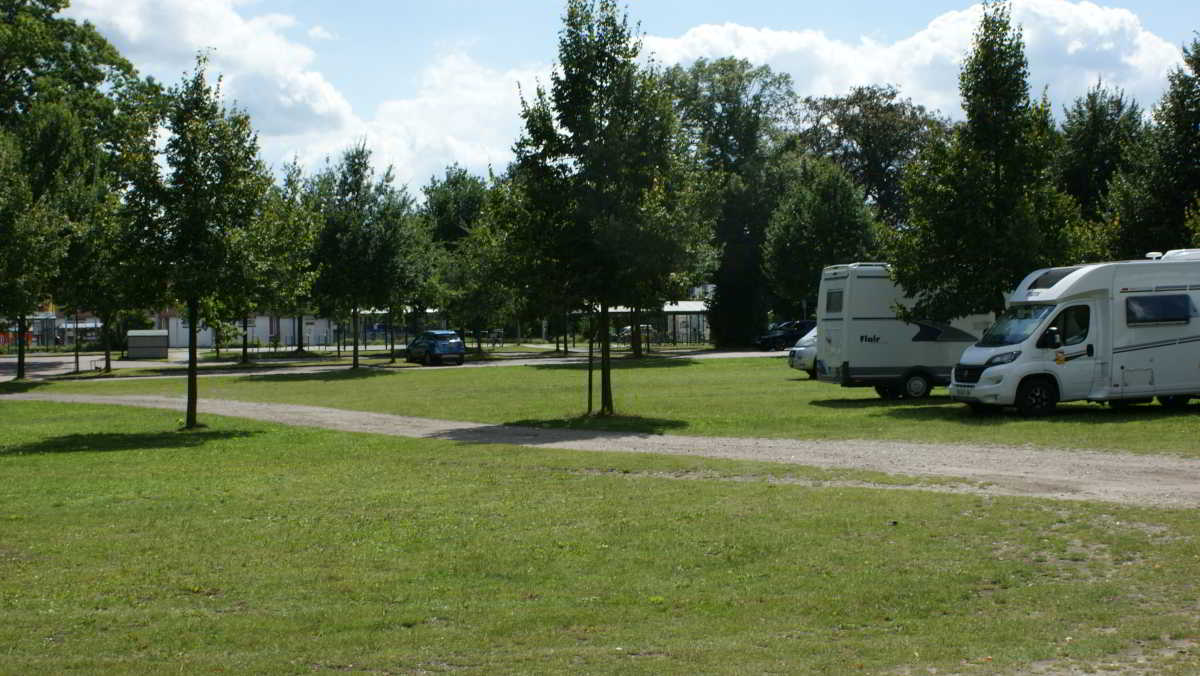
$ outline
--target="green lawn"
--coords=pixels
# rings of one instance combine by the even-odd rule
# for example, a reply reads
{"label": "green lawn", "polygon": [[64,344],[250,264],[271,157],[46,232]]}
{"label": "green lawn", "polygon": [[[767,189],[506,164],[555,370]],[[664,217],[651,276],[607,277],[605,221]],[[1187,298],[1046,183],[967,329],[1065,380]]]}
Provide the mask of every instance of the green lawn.
{"label": "green lawn", "polygon": [[[882,401],[869,389],[854,389],[814,382],[777,359],[748,358],[744,359],[618,361],[613,380],[618,416],[607,420],[580,416],[586,409],[586,370],[578,366],[501,367],[446,369],[361,369],[319,374],[251,375],[201,379],[201,397],[308,404],[369,411],[494,423],[589,427],[691,435],[845,439],[858,438],[1039,446],[1170,454],[1200,458],[1200,403],[1176,412],[1152,404],[1119,411],[1093,404],[1061,405],[1058,414],[1045,419],[1023,419],[1012,413],[980,417],[945,397],[945,389],[934,390],[938,396],[911,402]],[[129,380],[0,386],[0,392],[24,388],[53,392],[185,394],[183,380]]]}
{"label": "green lawn", "polygon": [[[0,673],[465,673],[469,674],[1030,673],[1036,665],[1088,673],[1138,666],[1150,673],[1196,674],[1200,525],[1193,512],[767,482],[766,475],[832,479],[856,476],[786,466],[689,458],[571,452],[339,433],[207,416],[202,431],[176,432],[177,412],[0,400]],[[385,391],[413,408],[421,392],[436,399],[478,381],[518,387],[493,369],[461,369],[327,380],[205,381],[205,395],[322,389],[355,406]],[[740,365],[723,363],[621,372],[622,406],[630,406],[631,380],[657,371],[707,381]],[[847,392],[794,381],[774,361],[779,408],[791,397],[846,396]],[[808,403],[825,417],[881,415],[879,406],[831,409]],[[549,385],[562,371],[538,371],[526,378]],[[665,402],[645,395],[638,402],[662,411]],[[454,403],[462,414],[475,399],[465,394]],[[94,390],[128,385],[93,383]]]}

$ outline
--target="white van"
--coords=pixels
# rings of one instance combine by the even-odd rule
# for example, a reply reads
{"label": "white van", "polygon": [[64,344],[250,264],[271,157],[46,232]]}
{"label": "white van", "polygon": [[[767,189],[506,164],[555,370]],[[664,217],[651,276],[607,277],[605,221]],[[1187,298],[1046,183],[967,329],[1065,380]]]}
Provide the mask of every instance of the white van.
{"label": "white van", "polygon": [[1043,415],[1052,411],[1058,401],[1085,400],[1117,405],[1150,401],[1154,396],[1166,406],[1185,406],[1191,397],[1200,396],[1200,320],[1193,324],[1200,301],[1200,248],[1148,254],[1149,260],[1100,263],[1038,270],[1028,275],[1009,297],[1007,310],[976,344],[964,351],[954,373],[950,396],[980,411],[997,406],[1014,405],[1023,415]]}
{"label": "white van", "polygon": [[819,380],[849,386],[874,386],[877,393],[884,398],[919,398],[927,396],[933,386],[950,384],[952,370],[965,346],[975,342],[992,320],[991,315],[977,315],[945,323],[929,321],[904,322],[895,315],[895,306],[909,307],[914,303],[892,279],[889,264],[874,262],[861,262],[825,267],[822,272],[818,300],[819,336],[815,369]]}

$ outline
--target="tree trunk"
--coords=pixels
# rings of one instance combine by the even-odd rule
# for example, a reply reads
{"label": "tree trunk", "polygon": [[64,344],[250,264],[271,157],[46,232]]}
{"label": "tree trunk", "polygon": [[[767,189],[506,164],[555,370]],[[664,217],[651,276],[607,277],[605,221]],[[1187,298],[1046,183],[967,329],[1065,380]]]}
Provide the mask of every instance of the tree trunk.
{"label": "tree trunk", "polygon": [[611,358],[609,329],[610,323],[609,307],[606,303],[602,303],[601,308],[599,329],[601,333],[601,401],[599,415],[610,416],[614,414],[614,409],[611,379]]}
{"label": "tree trunk", "polygon": [[641,310],[635,307],[631,309],[631,330],[630,339],[633,358],[638,359],[643,358],[643,346],[642,341],[643,339],[641,327]]}
{"label": "tree trunk", "polygon": [[188,333],[188,353],[187,402],[185,428],[190,429],[197,427],[197,401],[198,397],[197,378],[197,338],[198,316],[198,300],[190,298],[187,302],[187,308],[189,320]]}
{"label": "tree trunk", "polygon": [[588,344],[588,377],[587,386],[588,390],[587,401],[587,415],[591,415],[593,408],[593,374],[594,368],[593,364],[595,331],[595,319],[594,315],[590,323],[592,329]]}
{"label": "tree trunk", "polygon": [[18,349],[17,372],[16,380],[21,380],[25,378],[26,364],[25,365],[26,339],[26,317],[23,313],[17,316],[17,345]]}
{"label": "tree trunk", "polygon": [[304,315],[302,311],[301,313],[294,321],[294,328],[296,336],[296,352],[298,355],[303,353],[304,349]]}
{"label": "tree trunk", "polygon": [[75,345],[74,353],[75,371],[76,374],[80,373],[80,353],[81,349],[80,332],[80,321],[78,311],[74,313],[75,319],[75,329],[74,333]]}
{"label": "tree trunk", "polygon": [[101,335],[105,357],[104,373],[111,373],[111,341],[109,327],[111,317],[101,317]]}
{"label": "tree trunk", "polygon": [[243,317],[242,327],[243,331],[242,352],[242,357],[241,364],[249,364],[250,362],[248,350],[248,317]]}
{"label": "tree trunk", "polygon": [[356,369],[359,368],[359,312],[358,308],[354,308],[351,313],[352,332],[353,344],[352,368]]}

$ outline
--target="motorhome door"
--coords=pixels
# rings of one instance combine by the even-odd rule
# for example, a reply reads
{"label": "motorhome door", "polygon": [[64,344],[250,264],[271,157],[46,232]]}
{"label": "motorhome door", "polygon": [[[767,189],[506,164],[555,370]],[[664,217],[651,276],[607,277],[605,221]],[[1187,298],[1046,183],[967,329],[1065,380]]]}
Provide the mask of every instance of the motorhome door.
{"label": "motorhome door", "polygon": [[1098,374],[1097,363],[1099,351],[1098,340],[1101,334],[1098,325],[1098,315],[1094,302],[1078,302],[1065,305],[1057,314],[1044,331],[1038,344],[1054,362],[1053,370],[1057,377],[1060,389],[1060,400],[1068,401],[1087,398]]}

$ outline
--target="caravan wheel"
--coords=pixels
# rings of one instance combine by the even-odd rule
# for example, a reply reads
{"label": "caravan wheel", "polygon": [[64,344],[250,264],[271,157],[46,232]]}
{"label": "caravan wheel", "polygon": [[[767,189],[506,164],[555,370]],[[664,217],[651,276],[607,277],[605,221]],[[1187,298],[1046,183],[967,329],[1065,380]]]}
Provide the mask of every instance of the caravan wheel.
{"label": "caravan wheel", "polygon": [[877,385],[874,389],[881,398],[888,400],[893,400],[902,398],[902,391],[891,385]]}
{"label": "caravan wheel", "polygon": [[903,385],[903,393],[906,398],[918,399],[926,397],[930,393],[931,385],[929,380],[924,373],[915,372],[908,375],[905,379]]}

